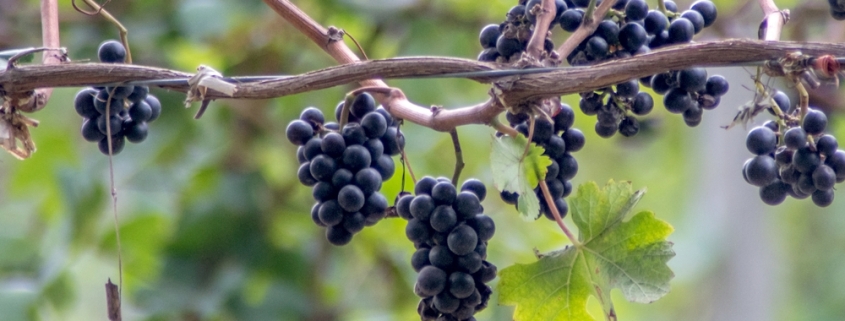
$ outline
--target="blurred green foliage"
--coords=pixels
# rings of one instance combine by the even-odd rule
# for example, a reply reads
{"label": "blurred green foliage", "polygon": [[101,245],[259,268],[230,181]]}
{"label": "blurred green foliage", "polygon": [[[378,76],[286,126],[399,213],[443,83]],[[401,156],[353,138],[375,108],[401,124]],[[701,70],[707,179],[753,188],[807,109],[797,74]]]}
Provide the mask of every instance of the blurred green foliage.
{"label": "blurred green foliage", "polygon": [[[128,146],[114,161],[123,269],[124,319],[129,320],[410,320],[416,318],[415,274],[408,263],[414,247],[404,237],[404,221],[388,219],[356,235],[351,244],[339,249],[330,245],[308,216],[312,203],[309,189],[300,185],[295,176],[295,149],[284,137],[284,126],[306,106],[315,106],[330,114],[351,85],[265,101],[216,100],[201,121],[193,120],[194,111],[182,108],[183,94],[153,90],[165,106],[144,144]],[[45,111],[31,115],[42,123],[31,132],[40,150],[23,162],[0,153],[0,314],[3,320],[106,320],[104,284],[119,277],[107,158],[78,134],[81,121],[70,105],[76,88],[57,89]],[[706,141],[742,148],[742,131],[705,135],[702,129],[726,123],[728,119],[708,117],[699,129],[686,129],[681,120],[661,111],[649,117],[651,126],[634,139],[600,139],[591,131],[595,120],[579,114],[575,125],[587,134],[587,148],[576,155],[582,167],[574,182],[632,180],[636,189],[647,185],[649,192],[640,204],[674,225],[677,257],[669,263],[679,276],[672,284],[673,292],[652,305],[628,304],[618,292],[612,293],[622,320],[706,320],[714,304],[698,297],[714,292],[712,280],[722,280],[731,243],[701,232],[713,211],[707,203],[731,195],[726,186],[756,194],[739,176],[740,160],[725,164],[732,180],[706,193],[695,186],[703,176],[699,146]],[[114,0],[106,7],[128,27],[134,63],[191,71],[203,63],[229,75],[261,75],[301,73],[334,65],[332,60],[260,1],[212,0],[146,1]],[[295,2],[319,23],[341,27],[359,40],[370,58],[418,55],[436,55],[474,58],[479,50],[476,33],[485,24],[498,23],[514,1],[426,0],[316,0]],[[844,203],[841,197],[830,208],[818,209],[807,202],[789,201],[777,210],[762,209],[755,198],[745,199],[771,218],[771,226],[742,226],[748,230],[765,229],[776,236],[765,250],[778,252],[780,274],[766,274],[779,286],[774,315],[781,320],[829,320],[845,318],[845,280]],[[532,248],[545,252],[562,248],[567,240],[549,221],[526,222],[494,196],[484,202],[487,213],[495,219],[499,230],[489,245],[490,260],[501,268],[514,264],[534,262]],[[91,61],[100,42],[117,37],[117,31],[104,20],[75,12],[68,1],[60,1],[62,42],[75,62]],[[417,104],[456,107],[486,100],[488,87],[460,79],[390,81]],[[403,128],[416,175],[450,176],[453,158],[450,136],[411,124]],[[0,1],[0,50],[40,45],[37,0]],[[462,177],[478,177],[493,190],[489,156],[493,131],[485,126],[467,126],[459,129],[467,164]],[[478,316],[482,320],[510,320],[512,308],[493,305]],[[389,200],[404,188],[398,174],[382,190]],[[720,17],[726,17],[741,4],[719,0]],[[745,215],[735,203],[720,209],[732,215]],[[834,121],[837,137],[845,137],[845,127]],[[760,16],[745,25],[753,36]],[[597,303],[590,301],[592,315],[602,315]],[[578,98],[570,95],[563,100],[575,107]],[[566,33],[555,31],[556,43],[563,41]],[[739,83],[731,83],[733,90],[745,94]],[[722,31],[737,27],[722,21]]]}

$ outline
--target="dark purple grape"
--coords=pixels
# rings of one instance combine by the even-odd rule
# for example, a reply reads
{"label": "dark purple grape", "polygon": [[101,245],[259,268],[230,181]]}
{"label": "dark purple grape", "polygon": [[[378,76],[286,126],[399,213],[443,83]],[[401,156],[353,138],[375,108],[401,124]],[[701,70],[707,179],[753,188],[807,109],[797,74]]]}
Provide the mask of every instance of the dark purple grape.
{"label": "dark purple grape", "polygon": [[145,122],[149,121],[152,116],[152,109],[149,105],[145,100],[141,100],[133,103],[130,107],[128,111],[129,116],[132,120],[140,122]]}
{"label": "dark purple grape", "polygon": [[599,59],[603,58],[608,55],[609,46],[606,40],[598,36],[592,36],[587,42],[586,48],[586,52],[591,56]]}
{"label": "dark purple grape", "polygon": [[435,208],[435,203],[433,199],[429,196],[425,194],[418,194],[412,201],[410,205],[410,211],[413,217],[424,221],[428,221],[432,213]]}
{"label": "dark purple grape", "polygon": [[508,38],[503,35],[498,38],[496,45],[497,50],[502,57],[508,58],[513,55],[523,50],[523,48],[518,39]]}
{"label": "dark purple grape", "polygon": [[729,84],[727,80],[723,76],[719,75],[714,75],[707,78],[705,89],[705,93],[715,97],[719,97],[724,95],[729,89]]}
{"label": "dark purple grape", "polygon": [[414,194],[420,196],[418,195],[424,194],[431,195],[433,187],[437,184],[437,180],[430,176],[426,176],[421,179],[417,181],[414,190]]}
{"label": "dark purple grape", "polygon": [[645,44],[647,40],[647,35],[645,29],[641,25],[634,23],[628,23],[620,29],[619,36],[619,42],[626,50],[631,51],[635,51]]}
{"label": "dark purple grape", "polygon": [[822,112],[814,109],[810,109],[804,118],[802,125],[803,130],[811,135],[818,135],[823,133],[827,125],[827,119],[826,115]]}
{"label": "dark purple grape", "polygon": [[146,122],[142,121],[137,121],[133,119],[133,120],[124,123],[122,127],[122,132],[128,141],[132,143],[139,143],[145,140],[148,135],[148,126]]}
{"label": "dark purple grape", "polygon": [[311,160],[310,165],[310,171],[312,176],[318,180],[327,182],[331,180],[335,172],[338,168],[337,162],[332,158],[325,155],[318,155]]}
{"label": "dark purple grape", "polygon": [[819,190],[828,190],[832,189],[836,182],[836,174],[832,168],[826,165],[822,164],[817,167],[812,173],[812,177],[815,188]]}
{"label": "dark purple grape", "polygon": [[498,25],[494,24],[490,24],[481,29],[479,39],[482,47],[486,49],[491,48],[495,48],[498,39],[500,35],[500,29]]}
{"label": "dark purple grape", "polygon": [[479,201],[483,201],[486,196],[486,188],[484,184],[480,180],[476,179],[467,179],[462,185],[460,190],[463,191],[470,192],[476,195]]}
{"label": "dark purple grape", "polygon": [[683,118],[686,125],[690,127],[694,127],[700,124],[702,120],[703,116],[703,109],[701,109],[697,102],[692,102],[690,106],[683,114]]}
{"label": "dark purple grape", "polygon": [[361,119],[366,115],[371,112],[375,111],[376,107],[375,99],[370,94],[365,92],[358,95],[355,98],[350,109],[350,113],[356,117],[356,118]]}
{"label": "dark purple grape", "polygon": [[568,9],[561,15],[560,19],[560,24],[562,29],[568,32],[573,32],[579,28],[582,22],[584,14],[584,11],[579,9]]}
{"label": "dark purple grape", "polygon": [[480,202],[477,197],[473,192],[465,191],[458,194],[455,201],[452,205],[456,212],[459,219],[463,219],[470,218],[477,214],[479,214],[483,212]]}
{"label": "dark purple grape", "polygon": [[670,91],[670,90],[674,88],[674,74],[667,72],[665,73],[660,73],[653,76],[651,82],[651,88],[658,94],[663,95]]}
{"label": "dark purple grape", "polygon": [[829,135],[824,135],[817,139],[816,144],[816,148],[820,155],[827,157],[831,157],[830,156],[837,152],[838,147],[838,143],[837,139],[833,136],[828,134]]}
{"label": "dark purple grape", "polygon": [[353,172],[369,167],[372,161],[369,151],[364,147],[360,145],[353,145],[347,147],[343,153],[341,158],[342,166],[348,169]]}
{"label": "dark purple grape", "polygon": [[404,219],[409,220],[414,217],[410,211],[410,205],[414,198],[414,196],[410,195],[405,195],[400,197],[396,203],[395,206],[398,215]]}
{"label": "dark purple grape", "polygon": [[668,42],[672,44],[678,44],[687,43],[691,41],[695,32],[694,25],[688,19],[682,18],[678,18],[670,23],[668,30]]}
{"label": "dark purple grape", "polygon": [[626,20],[629,21],[642,20],[647,16],[648,10],[648,4],[643,0],[629,0],[625,8]]}
{"label": "dark purple grape", "polygon": [[78,114],[84,118],[94,119],[98,117],[101,113],[96,109],[94,102],[96,96],[98,91],[91,88],[84,88],[77,93],[75,97],[74,104],[75,109]]}
{"label": "dark purple grape", "polygon": [[664,97],[664,105],[667,110],[672,113],[679,114],[683,113],[691,107],[693,103],[690,96],[688,92],[682,89],[674,88],[669,90]]}
{"label": "dark purple grape", "polygon": [[803,173],[808,174],[812,173],[821,162],[819,155],[813,151],[808,146],[796,150],[793,156],[793,164],[797,170]]}
{"label": "dark purple grape", "polygon": [[781,204],[785,200],[789,190],[791,190],[791,186],[779,180],[777,180],[770,184],[760,188],[759,194],[762,201],[768,205],[774,206]]}
{"label": "dark purple grape", "polygon": [[456,255],[464,255],[468,254],[474,250],[478,241],[478,236],[474,229],[473,229],[467,225],[459,225],[452,230],[449,234],[447,243],[450,251]]}
{"label": "dark purple grape", "polygon": [[440,205],[435,208],[431,215],[430,219],[430,223],[432,227],[435,231],[444,233],[448,232],[455,226],[458,221],[457,215],[455,211],[451,206],[445,205]]}
{"label": "dark purple grape", "polygon": [[314,136],[314,132],[312,126],[303,121],[299,120],[294,120],[287,125],[286,132],[286,136],[290,142],[296,145],[303,145]]}
{"label": "dark purple grape", "polygon": [[313,186],[312,191],[312,196],[316,201],[320,202],[324,202],[335,199],[337,196],[337,190],[330,182],[321,181]]}
{"label": "dark purple grape", "polygon": [[678,72],[678,82],[679,88],[687,91],[688,92],[694,92],[702,90],[706,90],[705,89],[707,81],[707,71],[703,68],[695,67],[693,68],[685,69]]}
{"label": "dark purple grape", "polygon": [[701,14],[704,20],[704,27],[708,27],[712,25],[715,21],[717,17],[717,10],[715,5],[711,1],[701,0],[703,1],[698,1],[692,4],[691,9],[696,11]]}
{"label": "dark purple grape", "polygon": [[627,98],[632,98],[636,96],[639,92],[639,83],[637,79],[633,79],[616,85],[616,95],[620,97]]}
{"label": "dark purple grape", "polygon": [[360,145],[367,141],[368,138],[363,128],[357,123],[347,123],[341,131],[341,135],[342,135],[347,146],[356,145]]}
{"label": "dark purple grape", "polygon": [[378,171],[372,168],[365,168],[360,170],[354,175],[354,179],[355,185],[359,187],[366,197],[376,192],[381,188],[382,178]]}
{"label": "dark purple grape", "polygon": [[126,50],[122,43],[114,40],[109,40],[104,42],[99,46],[98,51],[98,57],[101,63],[124,63],[126,56]]}
{"label": "dark purple grape", "polygon": [[328,241],[333,245],[338,246],[342,246],[347,244],[352,240],[353,235],[343,227],[339,224],[337,225],[329,226],[326,230],[326,236]]}
{"label": "dark purple grape", "polygon": [[574,112],[570,106],[566,104],[561,104],[558,114],[553,117],[554,123],[554,132],[560,132],[571,128],[574,123]]}
{"label": "dark purple grape", "polygon": [[468,274],[461,272],[453,272],[449,277],[448,284],[448,288],[450,293],[456,298],[461,299],[469,297],[475,290],[475,282],[472,276]]}
{"label": "dark purple grape", "polygon": [[644,27],[647,33],[651,35],[655,35],[660,33],[664,31],[668,25],[668,20],[662,12],[658,10],[650,10],[644,19]]}
{"label": "dark purple grape", "polygon": [[836,174],[837,182],[838,183],[845,181],[845,151],[841,150],[837,150],[832,156],[830,156],[825,160],[825,164],[829,166],[833,169]]}
{"label": "dark purple grape", "polygon": [[127,99],[131,101],[132,103],[136,103],[145,100],[149,93],[149,87],[147,86],[141,86],[137,85],[139,86],[133,86],[133,90],[132,93],[127,96]]}
{"label": "dark purple grape", "polygon": [[106,137],[98,128],[96,119],[93,120],[89,119],[84,119],[81,129],[81,133],[83,138],[89,142],[98,142]]}
{"label": "dark purple grape", "polygon": [[[125,145],[125,140],[124,136],[120,135],[114,135],[111,140],[112,155],[116,155],[121,152]],[[103,137],[98,143],[98,147],[101,152],[106,155],[109,155],[109,150],[108,137]]]}
{"label": "dark purple grape", "polygon": [[316,128],[316,125],[321,125],[325,123],[325,118],[322,112],[318,109],[314,107],[307,107],[301,112],[300,116],[300,120],[304,121],[310,124]]}
{"label": "dark purple grape", "polygon": [[411,218],[408,222],[405,230],[407,238],[415,244],[419,244],[424,243],[430,239],[431,233],[433,233],[433,230],[431,230],[430,225],[427,221],[423,221],[416,218]]}
{"label": "dark purple grape", "polygon": [[116,116],[107,117],[103,115],[97,118],[97,126],[99,130],[103,135],[107,135],[110,133],[114,135],[122,131],[123,121],[120,117]]}
{"label": "dark purple grape", "polygon": [[693,25],[695,34],[699,33],[700,31],[704,29],[704,19],[700,13],[696,11],[692,10],[685,10],[681,15],[681,17],[686,19],[690,21]]}
{"label": "dark purple grape", "polygon": [[784,92],[780,91],[776,91],[772,98],[781,110],[786,113],[790,113],[792,110],[792,106],[789,98]]}
{"label": "dark purple grape", "polygon": [[606,44],[614,45],[618,43],[619,26],[615,22],[611,20],[604,20],[598,25],[594,33],[594,37],[599,37],[604,40]]}
{"label": "dark purple grape", "polygon": [[368,138],[378,138],[382,136],[386,132],[388,125],[386,121],[382,115],[374,112],[370,112],[363,116],[360,123],[365,133]]}
{"label": "dark purple grape", "polygon": [[812,193],[812,199],[814,204],[820,207],[826,207],[832,204],[834,197],[834,190],[827,190],[825,191],[819,190]]}
{"label": "dark purple grape", "polygon": [[622,119],[619,125],[619,132],[622,136],[626,137],[630,137],[636,135],[639,130],[639,123],[637,119],[633,117],[626,117]]}
{"label": "dark purple grape", "polygon": [[586,115],[595,115],[598,111],[604,104],[600,95],[591,92],[587,94],[580,99],[579,106],[582,112]]}
{"label": "dark purple grape", "polygon": [[746,148],[752,153],[756,155],[765,155],[774,152],[777,146],[777,136],[768,127],[759,126],[751,130],[748,134],[746,140]]}
{"label": "dark purple grape", "polygon": [[777,177],[777,166],[773,158],[765,155],[761,155],[753,158],[748,162],[744,168],[744,174],[750,184],[762,187],[771,184]]}
{"label": "dark purple grape", "polygon": [[429,248],[421,248],[416,250],[411,259],[411,263],[412,267],[416,272],[420,272],[422,268],[431,264],[429,260],[429,256],[430,250]]}
{"label": "dark purple grape", "polygon": [[634,114],[643,116],[649,114],[653,108],[654,103],[651,95],[645,92],[638,92],[634,98],[631,104],[631,110]]}
{"label": "dark purple grape", "polygon": [[160,116],[162,108],[160,101],[154,96],[152,95],[148,95],[144,100],[150,107],[152,111],[152,113],[148,121],[146,122],[152,122],[156,120]]}
{"label": "dark purple grape", "polygon": [[386,154],[385,154],[375,160],[377,161],[371,166],[378,171],[383,181],[387,181],[389,179],[394,175],[395,171],[395,164],[392,158]]}

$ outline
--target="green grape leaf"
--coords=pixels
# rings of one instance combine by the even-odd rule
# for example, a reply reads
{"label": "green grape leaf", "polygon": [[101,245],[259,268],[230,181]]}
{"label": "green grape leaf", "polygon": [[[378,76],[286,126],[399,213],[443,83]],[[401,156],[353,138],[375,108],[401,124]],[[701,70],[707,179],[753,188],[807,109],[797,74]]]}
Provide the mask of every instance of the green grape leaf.
{"label": "green grape leaf", "polygon": [[518,210],[525,220],[536,220],[540,214],[540,205],[539,200],[534,192],[534,188],[538,185],[539,181],[545,179],[547,167],[551,165],[551,158],[542,154],[546,151],[541,147],[531,142],[526,155],[525,150],[527,138],[520,135],[516,137],[505,136],[494,139],[491,154],[491,164],[494,183],[498,190],[519,193]]}
{"label": "green grape leaf", "polygon": [[530,264],[516,264],[500,271],[499,291],[501,304],[516,306],[513,320],[596,320],[586,310],[587,299],[591,294],[599,301],[607,320],[616,320],[616,315],[610,295],[611,288],[619,288],[628,301],[640,303],[650,303],[669,293],[669,281],[674,275],[666,264],[674,255],[671,242],[665,240],[674,229],[667,222],[657,219],[651,211],[641,211],[626,221],[622,221],[643,195],[643,191],[634,192],[629,182],[611,182],[601,190],[594,181],[579,186],[577,194],[568,201],[572,219],[579,230],[578,243],[560,250],[539,256],[538,261]]}

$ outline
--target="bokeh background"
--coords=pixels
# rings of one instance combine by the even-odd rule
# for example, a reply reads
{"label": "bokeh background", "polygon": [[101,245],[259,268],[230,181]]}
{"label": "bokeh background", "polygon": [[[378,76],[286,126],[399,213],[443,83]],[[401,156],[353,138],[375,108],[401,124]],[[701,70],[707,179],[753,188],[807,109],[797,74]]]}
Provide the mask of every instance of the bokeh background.
{"label": "bokeh background", "polygon": [[[284,138],[284,126],[309,105],[330,112],[352,85],[271,100],[215,101],[200,122],[182,106],[183,94],[154,90],[165,108],[145,143],[127,146],[114,160],[123,259],[124,320],[414,320],[417,299],[412,290],[415,274],[408,263],[414,248],[405,238],[403,220],[387,219],[355,236],[351,244],[341,248],[327,244],[323,230],[310,222],[311,190],[297,183],[295,148]],[[744,182],[739,170],[747,157],[742,126],[725,131],[739,106],[751,99],[749,67],[709,69],[730,79],[732,89],[716,111],[708,112],[698,128],[686,128],[681,118],[657,107],[636,138],[599,139],[592,130],[595,119],[578,113],[575,125],[587,133],[587,148],[576,154],[581,170],[573,182],[627,180],[648,192],[638,208],[652,210],[677,228],[671,237],[678,255],[668,263],[676,274],[669,295],[650,305],[628,303],[616,290],[613,294],[621,320],[845,320],[845,196],[840,195],[829,208],[817,208],[808,200],[789,200],[776,208],[762,204],[755,188]],[[57,89],[46,109],[31,116],[42,122],[32,133],[39,150],[25,162],[0,152],[0,320],[106,320],[105,281],[118,279],[114,225],[109,191],[107,158],[79,135],[81,120],[71,107],[76,88]],[[128,27],[134,63],[191,71],[203,63],[230,75],[264,75],[301,73],[334,65],[334,61],[258,0],[113,0],[106,7]],[[474,58],[480,50],[476,35],[483,25],[500,22],[515,0],[311,0],[294,2],[321,24],[342,27],[358,40],[371,58],[419,55],[436,55]],[[532,250],[550,251],[567,245],[565,238],[550,221],[526,222],[493,195],[484,202],[487,213],[496,220],[498,230],[489,247],[489,260],[501,267],[534,261]],[[486,100],[487,87],[463,79],[390,80],[418,104],[454,108]],[[100,18],[75,13],[68,1],[61,1],[61,40],[75,62],[96,60],[96,47],[104,40],[118,38],[116,29]],[[417,175],[450,176],[454,160],[449,135],[411,124],[404,127],[408,153]],[[831,20],[825,1],[776,1],[793,12],[783,39],[845,41],[845,23]],[[40,45],[38,0],[0,0],[0,50]],[[716,0],[720,18],[696,40],[754,36],[762,14],[755,1]],[[493,189],[488,154],[494,130],[476,125],[459,128],[467,164],[463,177],[477,177]],[[828,112],[833,134],[844,139],[841,90],[831,86],[814,93],[812,103]],[[510,320],[512,307],[496,306],[495,296],[490,308],[476,316],[481,320]],[[389,200],[401,190],[401,174],[383,186]],[[568,34],[557,28],[553,35],[559,45]],[[775,84],[796,99],[794,89],[773,80]],[[565,102],[577,107],[577,96],[564,97]],[[602,317],[597,303],[590,301],[595,316]],[[687,8],[691,1],[681,1],[678,7]]]}

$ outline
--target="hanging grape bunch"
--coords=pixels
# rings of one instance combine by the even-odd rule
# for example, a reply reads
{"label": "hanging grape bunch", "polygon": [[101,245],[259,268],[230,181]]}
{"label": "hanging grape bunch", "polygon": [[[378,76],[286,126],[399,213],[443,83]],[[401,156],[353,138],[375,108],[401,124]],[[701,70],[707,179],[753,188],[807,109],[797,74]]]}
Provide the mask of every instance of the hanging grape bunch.
{"label": "hanging grape bunch", "polygon": [[[302,111],[300,118],[289,123],[286,130],[287,139],[298,146],[297,157],[300,164],[297,175],[303,185],[313,187],[312,194],[316,202],[311,211],[311,217],[316,224],[326,228],[326,236],[329,242],[338,246],[348,244],[354,235],[365,227],[374,225],[385,216],[388,205],[387,199],[379,192],[382,183],[393,176],[396,167],[391,156],[399,154],[404,145],[404,138],[398,128],[398,124],[384,108],[376,108],[375,100],[370,94],[364,93],[356,96],[348,112],[348,122],[341,128],[338,122],[326,122],[323,114],[318,108],[310,107]],[[342,117],[344,103],[337,105],[335,116],[339,121]]]}
{"label": "hanging grape bunch", "polygon": [[821,207],[829,206],[834,200],[834,185],[845,181],[845,151],[841,150],[835,137],[824,133],[827,125],[827,117],[823,112],[810,108],[802,120],[796,114],[800,113],[800,109],[791,110],[788,98],[782,92],[773,96],[776,103],[787,115],[781,124],[772,120],[763,125],[752,129],[748,134],[746,140],[746,148],[756,156],[747,160],[743,166],[743,176],[749,184],[760,187],[760,196],[764,203],[771,205],[777,205],[783,202],[788,195],[800,200],[811,197],[814,204]]}
{"label": "hanging grape bunch", "polygon": [[487,243],[496,231],[494,221],[483,213],[481,202],[486,196],[486,188],[480,180],[470,179],[464,182],[459,192],[449,179],[426,176],[417,182],[414,189],[415,196],[405,195],[399,199],[396,206],[398,215],[407,220],[406,235],[414,244],[416,250],[411,259],[412,268],[419,273],[414,290],[422,299],[417,310],[423,320],[475,320],[473,314],[486,308],[492,289],[485,284],[496,277],[497,267],[487,260]]}
{"label": "hanging grape bunch", "polygon": [[[639,90],[641,85],[652,88],[656,94],[664,95],[663,104],[670,113],[682,114],[686,124],[691,127],[697,126],[702,120],[703,110],[713,109],[719,105],[720,97],[726,93],[729,87],[725,78],[719,75],[709,76],[704,68],[690,68],[685,70],[671,71],[638,79],[633,79],[593,92],[581,93],[580,108],[585,115],[597,115],[595,130],[600,137],[608,138],[618,133],[629,138],[639,132],[639,120],[634,116],[645,116],[653,110],[654,102],[650,94]],[[659,10],[651,10],[644,0],[616,1],[613,8],[614,13],[599,24],[593,34],[584,40],[566,59],[572,65],[588,65],[643,54],[664,46],[689,43],[695,35],[715,21],[717,14],[715,6],[709,1],[697,1],[689,9],[679,14],[675,2],[665,1],[666,12]],[[582,6],[567,10],[561,18],[560,24],[564,30],[573,31],[581,24],[585,2]]]}
{"label": "hanging grape bunch", "polygon": [[[527,2],[523,1],[510,9],[506,15],[506,20],[498,25],[492,23],[482,28],[479,38],[483,50],[478,57],[479,61],[497,62],[504,63],[516,61],[526,49],[529,40],[533,32],[533,27],[537,20],[535,15],[541,4],[541,0],[531,0]],[[556,9],[555,16],[551,22],[552,26],[558,23],[561,16],[567,9],[567,4],[562,0],[555,0]],[[544,43],[544,49],[548,54],[553,52],[555,45],[548,35]]]}
{"label": "hanging grape bunch", "polygon": [[[570,154],[580,150],[585,145],[585,137],[579,129],[571,127],[574,123],[574,111],[566,104],[561,104],[551,121],[543,117],[535,117],[533,135],[530,135],[529,117],[527,113],[514,114],[510,112],[506,113],[506,118],[510,125],[526,137],[531,136],[531,141],[544,148],[544,155],[551,159],[551,164],[547,168],[545,181],[559,213],[563,218],[568,212],[568,205],[565,199],[572,191],[571,179],[577,174],[578,168],[577,160]],[[540,202],[540,212],[550,220],[554,220],[551,210],[539,186],[534,190]],[[516,206],[520,194],[513,192],[504,191],[499,194],[505,202]]]}
{"label": "hanging grape bunch", "polygon": [[[138,86],[127,85],[123,86],[88,87],[83,89],[76,94],[74,105],[78,114],[83,117],[81,132],[83,138],[87,141],[97,143],[100,151],[104,154],[109,155],[109,140],[107,136],[111,132],[111,151],[113,155],[117,155],[123,150],[126,141],[134,143],[139,143],[145,140],[148,134],[148,123],[155,121],[161,113],[161,105],[158,99],[150,94],[148,86]],[[126,51],[123,45],[118,41],[110,40],[101,44],[98,50],[98,56],[101,63],[124,63],[126,58]]]}

